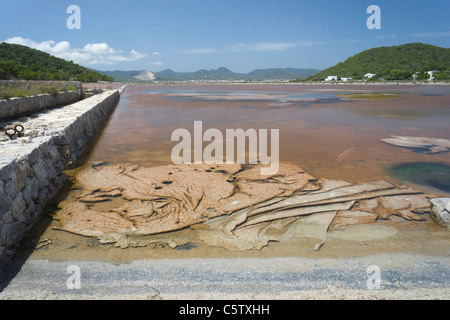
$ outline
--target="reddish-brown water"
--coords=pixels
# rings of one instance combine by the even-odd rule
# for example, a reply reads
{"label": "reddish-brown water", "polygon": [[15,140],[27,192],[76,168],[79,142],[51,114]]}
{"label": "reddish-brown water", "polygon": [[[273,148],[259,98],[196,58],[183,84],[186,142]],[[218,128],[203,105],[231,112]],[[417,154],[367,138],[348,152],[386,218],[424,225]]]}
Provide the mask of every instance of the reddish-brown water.
{"label": "reddish-brown water", "polygon": [[[416,153],[409,149],[390,145],[379,140],[394,135],[432,137],[450,139],[450,86],[308,85],[291,84],[201,85],[193,84],[130,86],[125,90],[113,115],[83,161],[105,161],[112,163],[131,163],[152,166],[171,163],[171,150],[178,143],[170,141],[173,130],[183,127],[193,133],[194,121],[203,121],[203,131],[209,128],[226,129],[280,129],[280,161],[299,165],[316,178],[343,179],[350,182],[370,182],[381,180],[399,182],[390,170],[393,166],[406,164],[407,173],[413,176],[421,176],[421,170],[428,170],[433,179],[425,178],[422,184],[412,184],[417,189],[429,193],[448,196],[450,153],[424,154]],[[37,259],[62,260],[102,260],[120,263],[143,259],[229,257],[266,257],[295,256],[321,258],[335,258],[393,252],[449,256],[450,233],[432,221],[428,214],[425,221],[409,221],[396,217],[389,220],[380,220],[373,224],[347,228],[343,231],[329,231],[325,245],[318,251],[313,250],[319,240],[312,238],[295,238],[289,243],[274,242],[258,251],[237,252],[207,245],[200,240],[194,230],[187,228],[182,230],[133,239],[127,249],[122,249],[113,244],[100,245],[98,240],[58,230],[58,221],[46,215],[23,242],[23,253]],[[342,93],[370,93],[401,92],[398,98],[387,100],[342,100],[335,95]],[[61,195],[59,200],[74,200],[78,190],[70,190]],[[171,242],[187,243],[188,247],[172,248]],[[113,203],[98,203],[105,210],[117,204]],[[78,169],[67,173],[76,177]]]}
{"label": "reddish-brown water", "polygon": [[[90,155],[90,161],[107,161],[111,163],[131,162],[150,166],[171,163],[171,150],[178,142],[171,142],[171,133],[178,128],[184,128],[193,133],[194,121],[203,121],[203,129],[216,128],[225,133],[225,129],[280,129],[280,162],[296,163],[318,178],[341,179],[353,182],[384,180],[396,181],[387,171],[392,165],[415,162],[429,162],[450,165],[450,153],[428,154],[416,153],[408,149],[389,145],[379,140],[393,135],[434,137],[450,139],[450,87],[446,86],[312,85],[291,84],[217,85],[208,84],[128,86],[107,126]],[[383,100],[344,100],[335,95],[342,93],[371,93],[392,92],[400,94],[399,98]],[[447,192],[422,186],[424,190],[438,194]]]}

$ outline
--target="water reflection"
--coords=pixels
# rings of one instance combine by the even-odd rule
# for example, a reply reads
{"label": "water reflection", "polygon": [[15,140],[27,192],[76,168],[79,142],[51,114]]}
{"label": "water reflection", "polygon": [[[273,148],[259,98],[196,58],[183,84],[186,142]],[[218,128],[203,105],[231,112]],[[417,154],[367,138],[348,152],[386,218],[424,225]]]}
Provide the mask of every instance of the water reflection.
{"label": "water reflection", "polygon": [[[222,131],[229,129],[280,129],[280,161],[297,164],[318,178],[341,179],[353,182],[382,180],[395,181],[399,178],[386,169],[396,164],[410,162],[437,162],[450,165],[449,154],[422,154],[388,145],[379,141],[392,135],[433,137],[449,139],[450,107],[449,103],[450,89],[446,86],[361,86],[285,85],[163,85],[129,86],[123,95],[116,110],[91,154],[90,161],[106,160],[111,163],[128,162],[151,166],[171,163],[171,151],[177,142],[171,142],[171,133],[178,128],[185,128],[193,132],[193,121],[203,121],[204,130],[216,128]],[[404,98],[389,100],[357,100],[349,101],[336,96],[340,93],[392,92],[404,94]]]}
{"label": "water reflection", "polygon": [[396,165],[389,169],[390,173],[400,180],[409,182],[420,185],[427,186],[449,193],[450,193],[450,166],[445,164],[426,162],[415,162],[411,163],[408,163]]}

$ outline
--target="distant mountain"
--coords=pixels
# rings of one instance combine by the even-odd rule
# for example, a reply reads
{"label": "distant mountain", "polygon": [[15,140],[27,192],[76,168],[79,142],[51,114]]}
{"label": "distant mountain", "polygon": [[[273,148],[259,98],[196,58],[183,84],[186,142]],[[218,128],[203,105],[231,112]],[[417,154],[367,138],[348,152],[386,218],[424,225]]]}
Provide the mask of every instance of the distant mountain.
{"label": "distant mountain", "polygon": [[235,73],[224,67],[222,67],[215,70],[201,70],[194,72],[181,73],[172,71],[170,69],[155,73],[156,79],[169,81],[180,80],[231,80],[245,80],[249,81],[254,80],[289,80],[299,78],[304,78],[308,76],[316,74],[320,70],[312,69],[296,69],[292,68],[276,69],[258,69],[246,74],[244,73]]}
{"label": "distant mountain", "polygon": [[120,82],[127,82],[148,81],[154,81],[155,77],[153,73],[147,70],[135,71],[121,71],[118,70],[114,71],[101,71],[102,73],[115,79],[115,81]]}
{"label": "distant mountain", "polygon": [[86,82],[109,81],[115,80],[97,71],[91,70],[74,63],[53,56],[47,53],[24,46],[2,42],[0,45],[0,79],[5,80],[12,79],[35,80],[76,80]]}
{"label": "distant mountain", "polygon": [[166,69],[162,71],[157,73],[157,74],[159,78],[164,77],[175,77],[177,73],[170,69]]}
{"label": "distant mountain", "polygon": [[195,72],[175,72],[169,69],[164,70],[160,72],[155,72],[156,79],[160,81],[180,81],[199,80],[197,81],[206,80],[241,80],[241,75],[233,72],[226,68],[222,67],[215,70],[206,70],[202,69]]}
{"label": "distant mountain", "polygon": [[315,74],[320,71],[316,69],[305,69],[283,68],[277,68],[275,69],[258,69],[251,72],[246,75],[248,79],[262,80],[271,79],[301,79]]}
{"label": "distant mountain", "polygon": [[235,73],[228,69],[224,67],[221,67],[214,71],[218,74],[225,76],[229,76],[231,77],[236,75]]}
{"label": "distant mountain", "polygon": [[387,80],[401,80],[411,78],[413,74],[417,72],[420,78],[429,78],[428,71],[440,71],[440,76],[443,79],[447,77],[450,70],[450,49],[421,43],[412,43],[403,45],[388,47],[378,47],[361,52],[334,66],[324,70],[310,77],[311,80],[322,80],[329,76],[350,77],[354,79],[362,79],[366,73],[376,74],[375,79],[383,78]]}
{"label": "distant mountain", "polygon": [[[312,69],[296,69],[292,68],[276,69],[257,69],[247,74],[241,73],[236,73],[224,67],[219,67],[221,68],[210,70],[204,70],[204,69],[193,72],[176,72],[170,69],[166,69],[162,71],[153,73],[149,71],[102,71],[102,73],[112,77],[118,81],[126,82],[147,81],[217,81],[256,80],[290,80],[300,78],[304,78],[308,76],[316,74],[320,70]],[[141,75],[145,73],[154,75],[154,79],[149,78],[145,79]]]}

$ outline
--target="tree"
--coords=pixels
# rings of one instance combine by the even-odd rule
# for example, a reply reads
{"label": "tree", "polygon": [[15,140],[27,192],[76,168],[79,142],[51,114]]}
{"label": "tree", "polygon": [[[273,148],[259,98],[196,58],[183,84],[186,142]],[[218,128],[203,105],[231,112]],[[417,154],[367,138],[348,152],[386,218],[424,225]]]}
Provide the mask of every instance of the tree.
{"label": "tree", "polygon": [[100,80],[109,81],[114,81],[114,79],[96,71],[90,70],[74,63],[55,57],[43,52],[23,46],[14,44],[0,43],[0,66],[1,70],[0,79],[53,80],[62,80],[77,79],[81,81],[89,81],[96,82]]}
{"label": "tree", "polygon": [[[419,43],[412,43],[403,45],[390,47],[380,47],[367,50],[350,57],[346,60],[316,74],[310,79],[318,80],[331,75],[337,75],[342,77],[346,77],[350,74],[354,79],[358,79],[359,75],[363,75],[368,72],[377,74],[377,77],[409,79],[414,72],[434,70],[439,71],[450,71],[450,49]],[[404,73],[398,72],[390,73],[394,70],[400,70]]]}
{"label": "tree", "polygon": [[412,77],[412,73],[411,72],[397,69],[393,69],[395,70],[391,70],[391,72],[386,77],[387,80],[406,80],[411,78]]}

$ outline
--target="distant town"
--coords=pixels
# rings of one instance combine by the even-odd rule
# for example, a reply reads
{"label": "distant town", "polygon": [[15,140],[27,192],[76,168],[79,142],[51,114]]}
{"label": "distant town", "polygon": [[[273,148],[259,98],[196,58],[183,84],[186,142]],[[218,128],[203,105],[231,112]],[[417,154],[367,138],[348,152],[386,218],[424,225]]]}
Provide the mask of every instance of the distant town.
{"label": "distant town", "polygon": [[[349,82],[353,81],[353,78],[349,77],[329,76],[325,79],[326,82],[339,81],[345,82]],[[363,80],[367,80],[374,79],[377,75],[378,74],[370,73],[366,73]],[[432,75],[438,71],[427,71],[428,76],[429,74],[429,79],[426,81],[430,82],[434,81],[436,78]],[[415,82],[419,73],[419,72],[415,72],[412,77]],[[379,80],[383,80],[381,77]]]}

